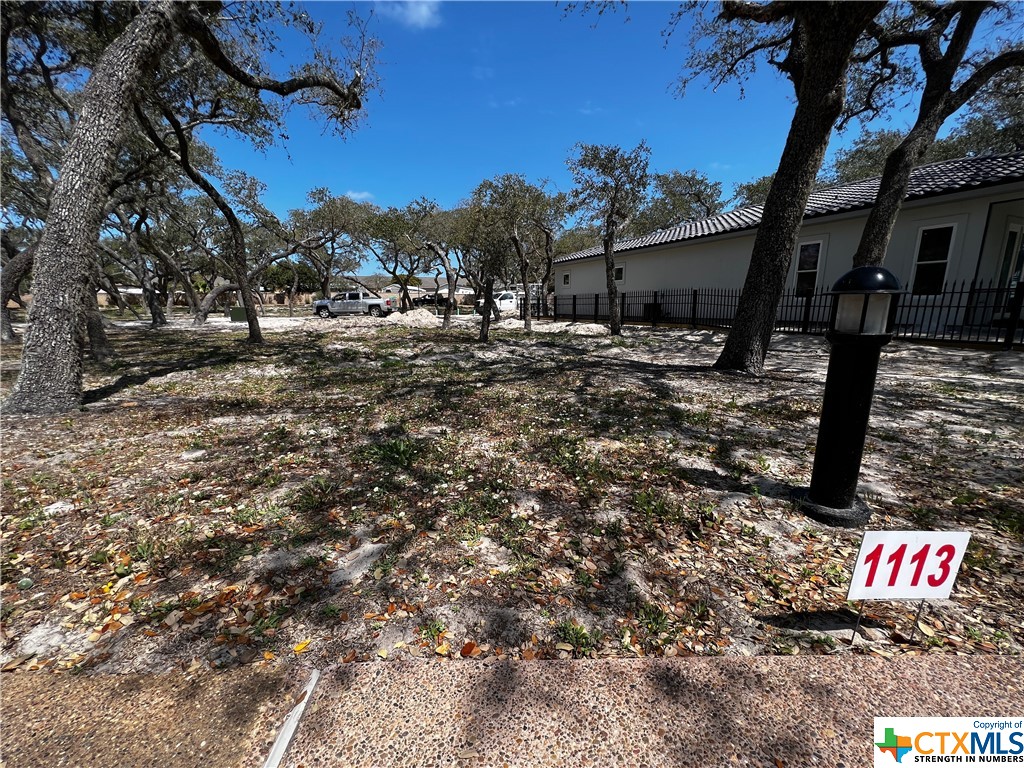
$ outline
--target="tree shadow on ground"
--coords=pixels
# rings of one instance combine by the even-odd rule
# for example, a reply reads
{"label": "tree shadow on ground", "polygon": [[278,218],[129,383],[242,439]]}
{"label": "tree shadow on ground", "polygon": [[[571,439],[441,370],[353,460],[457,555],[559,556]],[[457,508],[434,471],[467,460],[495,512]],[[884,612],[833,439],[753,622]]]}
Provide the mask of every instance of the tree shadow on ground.
{"label": "tree shadow on ground", "polygon": [[[754,508],[757,496],[788,502],[798,488],[773,478],[753,453],[789,440],[801,445],[813,438],[815,393],[822,385],[811,374],[758,381],[720,375],[708,366],[634,360],[616,345],[595,351],[572,342],[537,342],[549,355],[516,354],[513,362],[472,361],[438,367],[413,361],[380,368],[382,352],[365,357],[325,348],[319,336],[256,348],[220,340],[200,343],[179,334],[155,350],[157,359],[88,394],[92,403],[179,371],[267,362],[302,367],[276,379],[258,379],[250,393],[204,392],[205,378],[184,400],[190,404],[189,426],[218,415],[251,415],[251,420],[216,425],[216,455],[186,467],[200,485],[205,474],[238,505],[263,492],[261,471],[296,453],[275,503],[288,510],[286,521],[261,521],[254,532],[217,530],[165,562],[165,571],[189,565],[214,580],[249,577],[255,585],[303,585],[303,598],[283,605],[297,621],[319,630],[337,623],[330,600],[345,599],[372,612],[415,595],[389,578],[395,572],[436,569],[460,579],[459,557],[473,558],[474,551],[462,547],[456,525],[472,525],[509,551],[513,576],[496,576],[474,608],[487,629],[475,639],[521,645],[530,628],[572,622],[607,629],[617,618],[630,623],[640,610],[698,598],[674,581],[671,598],[647,598],[635,591],[621,569],[625,566],[652,580],[665,577],[666,559],[706,534],[696,516],[698,506],[723,510],[733,493],[738,507]],[[635,497],[647,491],[666,492],[689,504],[684,515],[651,515],[639,544],[616,544],[594,559],[596,572],[580,566],[589,554],[576,544],[589,536],[611,542],[614,517],[640,531],[645,526]],[[383,546],[380,577],[372,570],[358,583],[330,584],[328,569],[313,557],[349,553],[355,531],[363,526]],[[487,506],[487,499],[511,489],[538,501],[535,530],[517,531],[511,503]],[[443,455],[422,425],[440,416],[449,421],[458,455]],[[461,489],[433,499],[427,491],[447,479],[442,470],[448,461],[475,477]],[[675,407],[694,380],[710,380],[714,393],[684,412]],[[316,416],[316,422],[277,422],[279,433],[265,432],[260,421],[285,409],[295,416]],[[433,603],[407,621],[406,630],[449,607],[448,595],[430,594]],[[541,428],[526,436],[518,419],[521,400],[539,413]],[[478,347],[470,340],[426,337],[440,349]],[[149,419],[160,424],[149,432],[159,442],[170,425],[163,407]],[[544,408],[568,400],[579,407],[563,420]],[[362,631],[360,651],[375,652],[368,628],[360,623],[344,640]],[[560,586],[533,586],[555,570],[570,574]],[[559,551],[545,550],[543,527],[556,527]],[[530,403],[530,385],[544,381],[548,399]],[[505,439],[518,441],[514,466],[501,455]],[[180,574],[163,586],[183,593],[193,582]],[[979,519],[993,508],[981,502],[962,511]],[[479,446],[456,439],[463,428],[485,443]],[[742,403],[715,402],[720,384],[727,398],[732,391]],[[534,489],[524,471],[542,476],[547,487]],[[940,524],[955,518],[945,507],[935,513]],[[478,507],[464,514],[455,509],[468,501]],[[669,531],[667,539],[653,536],[659,527]],[[501,408],[519,409],[505,420]],[[332,449],[317,454],[317,440]],[[590,593],[588,580],[605,588]],[[100,413],[88,426],[110,417]],[[796,623],[813,618],[792,614]],[[785,621],[783,614],[762,622]]]}
{"label": "tree shadow on ground", "polygon": [[[779,628],[804,631],[816,631],[853,630],[858,622],[858,614],[848,608],[833,610],[825,610],[803,611],[775,614],[757,614],[753,617],[759,621]],[[862,616],[859,623],[863,627],[881,628],[886,626],[884,622],[880,622],[866,616]]]}
{"label": "tree shadow on ground", "polygon": [[301,341],[276,340],[271,344],[253,345],[240,341],[209,340],[180,332],[164,331],[145,335],[145,345],[136,340],[121,345],[119,351],[122,356],[111,365],[92,366],[104,373],[130,366],[130,372],[123,374],[111,383],[83,392],[83,406],[99,403],[131,387],[139,386],[175,373],[200,370],[246,362],[271,361],[277,359],[306,361],[323,355],[323,334],[309,334]]}

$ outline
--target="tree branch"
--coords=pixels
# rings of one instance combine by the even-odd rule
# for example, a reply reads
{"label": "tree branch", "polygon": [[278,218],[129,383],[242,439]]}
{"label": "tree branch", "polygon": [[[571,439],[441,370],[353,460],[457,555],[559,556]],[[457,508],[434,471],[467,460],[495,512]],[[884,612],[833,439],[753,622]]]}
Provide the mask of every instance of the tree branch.
{"label": "tree branch", "polygon": [[332,116],[340,121],[347,119],[350,112],[360,109],[362,105],[360,94],[362,83],[362,74],[357,70],[348,86],[342,85],[334,76],[307,74],[281,81],[261,75],[253,74],[243,69],[226,54],[216,37],[206,24],[201,15],[195,8],[190,8],[178,18],[181,32],[192,38],[199,46],[208,60],[224,73],[246,87],[262,91],[268,91],[284,96],[308,89],[323,89],[335,97],[328,105],[336,111]]}
{"label": "tree branch", "polygon": [[1024,49],[1014,49],[1004,52],[987,62],[975,72],[958,88],[952,92],[948,102],[949,114],[951,114],[961,107],[977,93],[988,81],[1001,72],[1011,68],[1024,68]]}

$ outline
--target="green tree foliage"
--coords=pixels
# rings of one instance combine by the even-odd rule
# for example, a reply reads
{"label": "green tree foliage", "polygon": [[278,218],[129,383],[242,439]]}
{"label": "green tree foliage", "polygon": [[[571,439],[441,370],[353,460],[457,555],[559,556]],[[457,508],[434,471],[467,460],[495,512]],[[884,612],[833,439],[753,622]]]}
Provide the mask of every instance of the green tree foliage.
{"label": "green tree foliage", "polygon": [[500,223],[495,209],[487,204],[483,190],[478,186],[468,201],[452,211],[451,228],[451,246],[457,257],[460,272],[472,286],[477,296],[484,300],[479,340],[485,343],[489,341],[489,330],[493,309],[493,295],[496,282],[507,283],[511,268],[510,248],[506,234]]}
{"label": "green tree foliage", "polygon": [[866,131],[858,136],[849,148],[839,150],[825,177],[831,183],[843,184],[879,175],[889,154],[898,147],[905,134],[891,129],[882,129],[875,131]]}
{"label": "green tree foliage", "polygon": [[[967,110],[948,135],[935,141],[925,154],[922,163],[934,162],[989,153],[1006,153],[1024,149],[1024,87],[1020,78],[1013,71],[1001,75],[975,100],[968,105]],[[881,175],[888,157],[905,138],[906,133],[890,129],[863,131],[849,147],[838,151],[826,178],[829,183],[846,183]]]}
{"label": "green tree foliage", "polygon": [[563,231],[556,241],[555,248],[555,255],[560,256],[567,255],[601,246],[601,232],[597,227],[589,225],[576,225]]}
{"label": "green tree foliage", "polygon": [[758,178],[746,183],[735,184],[733,202],[740,206],[753,205],[763,205],[776,175],[773,173]]}
{"label": "green tree foliage", "polygon": [[401,301],[403,310],[412,308],[412,301],[408,288],[414,278],[430,264],[433,255],[424,247],[425,229],[436,208],[434,203],[425,199],[419,199],[402,208],[390,207],[382,211],[366,203],[361,204],[370,211],[355,236],[362,248],[373,257],[378,266],[399,285]]}
{"label": "green tree foliage", "polygon": [[633,236],[641,236],[648,233],[677,226],[685,222],[707,218],[723,211],[726,203],[722,198],[722,182],[713,182],[706,175],[694,170],[683,172],[673,170],[665,173],[654,173],[651,177],[651,190],[649,198],[630,224],[629,231]]}
{"label": "green tree foliage", "polygon": [[317,274],[319,283],[318,290],[325,296],[329,295],[332,282],[339,277],[354,275],[360,264],[362,253],[358,233],[364,229],[368,218],[373,214],[372,206],[354,201],[347,197],[332,195],[326,188],[315,188],[306,196],[311,208],[291,211],[283,230],[284,237],[297,244],[297,249],[302,258]]}
{"label": "green tree foliage", "polygon": [[262,274],[262,285],[264,289],[272,291],[290,291],[294,287],[297,293],[314,293],[320,289],[320,282],[319,277],[309,264],[294,260],[282,261],[271,265]]}

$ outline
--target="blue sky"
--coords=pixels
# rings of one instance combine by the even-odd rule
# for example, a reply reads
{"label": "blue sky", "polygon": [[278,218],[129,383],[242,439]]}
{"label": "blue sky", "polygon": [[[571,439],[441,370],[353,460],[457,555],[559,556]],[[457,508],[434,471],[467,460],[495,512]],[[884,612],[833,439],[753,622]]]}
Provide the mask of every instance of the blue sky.
{"label": "blue sky", "polygon": [[[746,86],[743,100],[734,84],[714,92],[702,81],[691,86],[683,99],[673,94],[686,54],[687,30],[680,30],[665,44],[662,33],[678,3],[632,2],[627,14],[569,15],[553,2],[419,2],[358,3],[316,2],[303,6],[312,16],[325,22],[329,40],[345,35],[345,14],[354,7],[362,16],[374,11],[371,33],[383,43],[378,69],[382,88],[367,99],[365,120],[344,140],[328,133],[299,107],[288,112],[288,144],[259,153],[243,142],[206,136],[217,148],[224,165],[258,176],[267,186],[266,203],[279,214],[304,205],[307,191],[320,186],[383,206],[400,206],[423,195],[448,208],[459,203],[483,180],[504,173],[522,173],[531,181],[549,180],[555,188],[567,191],[572,186],[565,162],[575,142],[617,144],[630,149],[644,138],[651,149],[651,170],[696,169],[724,183],[727,196],[734,185],[775,171],[793,110],[792,86],[766,66]],[[853,140],[857,128],[834,138],[829,153]]]}

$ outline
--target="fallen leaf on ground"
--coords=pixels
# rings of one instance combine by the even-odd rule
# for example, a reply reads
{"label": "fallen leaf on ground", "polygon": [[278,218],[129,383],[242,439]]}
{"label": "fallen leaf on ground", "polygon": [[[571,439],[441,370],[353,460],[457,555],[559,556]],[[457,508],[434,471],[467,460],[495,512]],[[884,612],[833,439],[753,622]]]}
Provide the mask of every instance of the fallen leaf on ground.
{"label": "fallen leaf on ground", "polygon": [[4,665],[0,671],[5,672],[12,671],[25,662],[35,657],[35,653],[23,655],[11,660]]}

